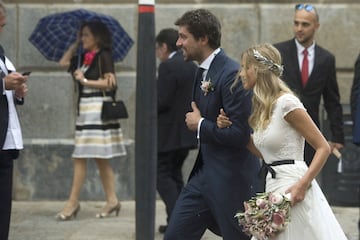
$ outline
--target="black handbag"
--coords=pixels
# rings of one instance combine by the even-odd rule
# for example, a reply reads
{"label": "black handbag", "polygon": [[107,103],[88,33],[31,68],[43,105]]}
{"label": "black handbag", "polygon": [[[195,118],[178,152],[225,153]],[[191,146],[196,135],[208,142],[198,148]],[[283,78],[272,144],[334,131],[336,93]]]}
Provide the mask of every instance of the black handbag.
{"label": "black handbag", "polygon": [[101,119],[104,120],[109,120],[124,119],[128,118],[128,114],[127,109],[123,101],[121,100],[117,100],[117,102],[115,97],[116,93],[116,87],[112,94],[111,93],[112,100],[108,101],[103,101],[101,113]]}
{"label": "black handbag", "polygon": [[[115,85],[113,90],[111,92],[111,96],[112,100],[108,101],[103,101],[101,112],[101,119],[106,121],[109,120],[125,119],[128,118],[128,114],[127,109],[123,101],[121,100],[117,100],[116,102],[116,95],[117,85]],[[100,58],[99,61],[99,67],[100,77],[102,74],[101,66],[100,62]],[[106,96],[104,90],[102,95]]]}

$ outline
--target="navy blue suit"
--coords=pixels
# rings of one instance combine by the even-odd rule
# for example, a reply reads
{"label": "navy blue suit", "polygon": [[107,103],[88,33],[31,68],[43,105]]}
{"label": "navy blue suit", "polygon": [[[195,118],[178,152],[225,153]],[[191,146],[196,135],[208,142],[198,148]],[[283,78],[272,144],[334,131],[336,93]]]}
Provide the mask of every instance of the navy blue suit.
{"label": "navy blue suit", "polygon": [[[210,79],[215,89],[205,96],[200,87],[200,79],[196,79],[194,85],[194,99],[204,119],[200,128],[200,146],[196,161],[188,182],[181,193],[175,207],[165,236],[165,240],[172,240],[176,239],[187,240],[200,239],[207,228],[220,235],[226,240],[241,240],[249,238],[241,230],[234,216],[237,212],[243,210],[243,203],[255,194],[256,178],[259,167],[259,162],[246,148],[250,136],[251,130],[248,124],[248,119],[251,109],[251,92],[242,89],[241,81],[231,92],[230,88],[235,78],[239,68],[238,63],[226,56],[221,50],[215,57],[207,73],[206,80]],[[217,127],[216,120],[222,107],[232,121],[232,127],[221,129]]]}
{"label": "navy blue suit", "polygon": [[351,106],[351,114],[353,122],[353,143],[357,145],[358,146],[360,146],[360,94],[360,55],[358,55],[354,68],[354,76],[352,85],[351,90],[350,102]]}

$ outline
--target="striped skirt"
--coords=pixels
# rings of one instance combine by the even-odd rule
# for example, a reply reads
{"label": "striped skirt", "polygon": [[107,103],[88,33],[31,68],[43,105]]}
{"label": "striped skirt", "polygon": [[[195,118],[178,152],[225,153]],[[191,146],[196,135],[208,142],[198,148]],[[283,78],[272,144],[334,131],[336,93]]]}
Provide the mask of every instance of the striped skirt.
{"label": "striped skirt", "polygon": [[75,141],[75,147],[72,156],[74,158],[92,158],[109,159],[118,156],[126,155],[126,150],[124,145],[124,141],[122,131],[119,120],[106,121],[102,121],[100,117],[101,113],[102,103],[105,100],[109,100],[112,98],[108,96],[103,96],[103,93],[97,89],[84,88],[79,101],[79,113],[76,120]]}

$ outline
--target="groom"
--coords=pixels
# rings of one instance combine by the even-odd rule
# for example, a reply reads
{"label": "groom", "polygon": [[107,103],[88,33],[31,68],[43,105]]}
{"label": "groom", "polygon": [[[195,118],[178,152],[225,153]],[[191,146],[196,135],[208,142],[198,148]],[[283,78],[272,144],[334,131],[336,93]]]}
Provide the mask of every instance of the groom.
{"label": "groom", "polygon": [[[169,240],[177,239],[186,240],[200,239],[207,228],[222,236],[226,240],[241,240],[250,239],[241,230],[234,216],[238,211],[243,211],[243,203],[255,194],[256,177],[259,167],[259,162],[246,148],[250,134],[250,128],[247,120],[250,114],[251,104],[251,93],[244,90],[241,83],[231,88],[239,68],[238,63],[228,57],[220,47],[221,33],[221,27],[217,18],[210,11],[203,9],[188,11],[174,23],[179,27],[178,31],[179,35],[177,45],[182,48],[185,61],[197,61],[200,66],[194,86],[192,107],[193,111],[186,114],[186,123],[189,129],[197,133],[200,147],[196,161],[188,182],[181,193],[172,214],[164,239]],[[216,120],[220,107],[224,109],[232,120],[233,124],[229,128],[219,129],[216,125]]]}

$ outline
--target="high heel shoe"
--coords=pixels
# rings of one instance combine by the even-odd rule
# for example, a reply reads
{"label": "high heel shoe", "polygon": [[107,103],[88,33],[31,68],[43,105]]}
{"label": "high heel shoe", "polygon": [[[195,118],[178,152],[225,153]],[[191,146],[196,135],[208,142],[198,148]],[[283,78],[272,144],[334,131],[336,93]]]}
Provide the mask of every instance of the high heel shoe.
{"label": "high heel shoe", "polygon": [[66,214],[65,215],[64,210],[66,208],[66,205],[64,209],[55,216],[56,219],[60,221],[65,221],[69,220],[73,218],[76,218],[77,214],[80,210],[80,204],[78,203],[76,207],[69,213],[71,214]]}
{"label": "high heel shoe", "polygon": [[115,212],[116,216],[118,216],[121,208],[121,205],[119,201],[115,206],[110,206],[107,204],[103,209],[101,213],[96,214],[96,218],[104,218],[109,217],[112,212]]}

